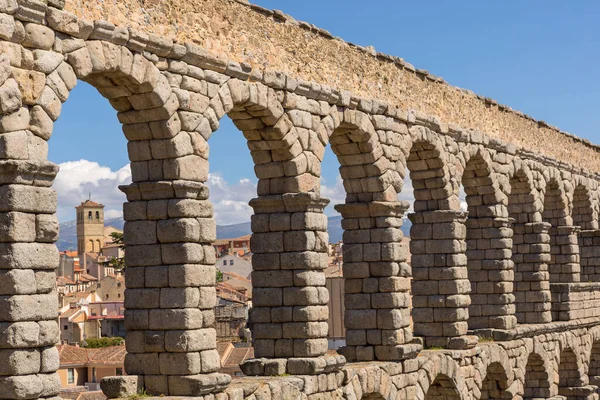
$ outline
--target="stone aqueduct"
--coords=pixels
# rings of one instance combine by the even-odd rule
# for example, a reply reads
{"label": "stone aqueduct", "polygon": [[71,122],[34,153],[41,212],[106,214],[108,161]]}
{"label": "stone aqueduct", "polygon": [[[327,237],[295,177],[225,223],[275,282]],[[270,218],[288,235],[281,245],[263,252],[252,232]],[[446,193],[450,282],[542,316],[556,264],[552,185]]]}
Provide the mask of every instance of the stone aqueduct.
{"label": "stone aqueduct", "polygon": [[[304,78],[311,74],[298,66],[298,76],[260,65],[261,56],[235,54],[237,38],[229,36],[218,54],[192,42],[177,42],[149,29],[162,10],[159,2],[124,1],[129,13],[146,12],[133,27],[119,25],[107,2],[66,2],[58,0],[0,0],[0,292],[0,397],[6,399],[57,398],[59,389],[55,281],[57,224],[56,195],[51,186],[58,168],[47,160],[47,143],[62,106],[79,79],[92,84],[115,108],[127,139],[134,184],[122,188],[129,200],[125,205],[127,359],[127,377],[104,381],[105,393],[123,397],[143,388],[149,393],[215,399],[595,399],[600,376],[600,165],[597,147],[494,102],[455,88],[401,60],[344,43],[313,26],[259,7],[226,0],[192,1],[199,14],[221,15],[220,21],[252,18],[266,33],[257,50],[291,37],[338,46],[339,58],[351,53],[355,63],[374,64],[397,75],[390,83],[422,88],[423,92],[407,90],[400,101],[375,84],[369,96],[349,82],[338,87]],[[258,179],[258,197],[252,200],[255,359],[242,366],[251,379],[220,375],[212,308],[215,303],[214,217],[207,187],[209,138],[227,115],[246,137]],[[320,164],[327,145],[338,157],[347,203],[335,207],[343,215],[347,346],[338,357],[327,354],[326,227],[323,209],[329,202],[320,195]],[[401,240],[400,225],[409,205],[397,200],[408,169],[415,196],[410,249]],[[417,98],[450,98],[449,104],[435,106]],[[467,195],[468,212],[461,211],[458,197],[461,186]],[[322,47],[323,63],[331,68],[330,47]],[[240,39],[261,35],[248,27]],[[439,106],[439,117],[425,114]],[[283,58],[269,61],[276,66],[287,61]],[[481,133],[483,120],[490,130]]]}

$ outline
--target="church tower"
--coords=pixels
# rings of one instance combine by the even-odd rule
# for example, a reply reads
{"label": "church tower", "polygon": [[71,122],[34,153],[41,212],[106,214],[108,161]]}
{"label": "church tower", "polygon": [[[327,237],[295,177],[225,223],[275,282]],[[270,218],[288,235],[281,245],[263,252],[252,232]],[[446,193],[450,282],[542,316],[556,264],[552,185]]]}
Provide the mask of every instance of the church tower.
{"label": "church tower", "polygon": [[104,205],[93,202],[90,198],[76,207],[77,221],[77,233],[78,253],[81,258],[84,253],[99,253],[105,244],[104,237]]}

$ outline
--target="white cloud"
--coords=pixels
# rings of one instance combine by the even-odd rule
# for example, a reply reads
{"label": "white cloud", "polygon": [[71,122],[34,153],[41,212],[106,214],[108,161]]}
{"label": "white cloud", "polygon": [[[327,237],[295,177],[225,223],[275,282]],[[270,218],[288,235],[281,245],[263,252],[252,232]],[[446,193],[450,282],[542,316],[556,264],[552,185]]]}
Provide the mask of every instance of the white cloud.
{"label": "white cloud", "polygon": [[[131,173],[129,165],[115,171],[96,162],[85,160],[79,160],[62,163],[53,187],[58,192],[58,217],[61,222],[75,219],[75,212],[74,207],[86,200],[91,192],[92,199],[105,205],[105,218],[109,219],[122,216],[122,205],[126,200],[125,195],[119,190],[117,186],[131,183]],[[253,212],[252,208],[247,204],[251,199],[257,197],[256,186],[256,181],[248,178],[241,178],[236,182],[227,182],[220,173],[210,173],[207,184],[210,189],[210,197],[214,207],[216,220],[219,225],[227,225],[248,222]],[[334,209],[335,205],[344,203],[346,194],[341,177],[338,175],[331,185],[322,177],[321,182],[321,196],[330,199],[329,205],[324,212],[329,216],[339,215]],[[412,209],[414,198],[411,182],[407,177],[402,191],[399,195],[398,199],[409,201]]]}
{"label": "white cloud", "polygon": [[75,212],[74,207],[87,199],[91,193],[92,199],[105,205],[105,218],[114,218],[122,215],[122,205],[126,200],[125,195],[119,190],[117,186],[131,183],[131,173],[129,164],[116,171],[111,170],[110,168],[88,160],[79,160],[59,164],[60,170],[55,180],[53,187],[58,193],[58,206],[57,215],[60,221],[75,220]]}
{"label": "white cloud", "polygon": [[218,173],[210,173],[207,184],[210,189],[210,197],[214,207],[217,224],[222,225],[227,225],[246,222],[249,222],[254,210],[247,203],[253,198],[257,197],[257,184],[248,178],[242,178],[237,182],[232,184],[228,182]]}
{"label": "white cloud", "polygon": [[340,204],[344,204],[346,195],[341,176],[337,175],[334,185],[328,186],[325,178],[321,178],[321,186],[320,190],[321,196],[330,200],[329,204],[324,211],[326,215],[331,216],[336,216],[340,214],[336,211],[335,212],[334,206]]}

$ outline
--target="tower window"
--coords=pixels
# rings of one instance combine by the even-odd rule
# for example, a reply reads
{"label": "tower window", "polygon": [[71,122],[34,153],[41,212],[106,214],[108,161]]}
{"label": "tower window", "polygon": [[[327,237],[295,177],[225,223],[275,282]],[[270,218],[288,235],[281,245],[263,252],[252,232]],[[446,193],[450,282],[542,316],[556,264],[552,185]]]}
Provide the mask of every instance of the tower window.
{"label": "tower window", "polygon": [[88,213],[88,220],[92,220],[92,213],[90,210]]}
{"label": "tower window", "polygon": [[96,219],[100,219],[100,214],[97,210],[96,213]]}

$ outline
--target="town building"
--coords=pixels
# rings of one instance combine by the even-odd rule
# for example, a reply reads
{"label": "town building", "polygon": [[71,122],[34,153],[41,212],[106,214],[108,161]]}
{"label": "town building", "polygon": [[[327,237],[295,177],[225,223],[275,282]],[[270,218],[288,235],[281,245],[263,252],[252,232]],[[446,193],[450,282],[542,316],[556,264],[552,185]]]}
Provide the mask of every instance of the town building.
{"label": "town building", "polygon": [[125,345],[113,346],[92,349],[63,344],[57,346],[59,354],[59,358],[60,364],[58,373],[63,391],[60,396],[67,399],[69,393],[76,393],[85,390],[92,392],[101,390],[99,384],[101,379],[108,376],[125,375],[124,362],[126,352]]}
{"label": "town building", "polygon": [[212,243],[215,250],[218,258],[226,255],[232,255],[237,254],[238,256],[242,256],[249,252],[250,252],[250,239],[252,235],[246,235],[236,238],[218,239]]}
{"label": "town building", "polygon": [[223,282],[229,285],[239,292],[245,294],[250,301],[252,298],[252,284],[251,280],[245,277],[233,272],[223,272],[222,274],[223,278]]}
{"label": "town building", "polygon": [[254,358],[254,349],[251,347],[237,347],[231,342],[217,342],[217,348],[221,361],[221,369],[218,371],[233,376],[244,376],[239,366],[239,364],[246,360]]}
{"label": "town building", "polygon": [[219,257],[216,262],[216,266],[221,272],[226,273],[234,273],[247,279],[251,279],[252,267],[252,258],[250,252],[243,256],[239,256],[236,252],[236,254],[227,254]]}
{"label": "town building", "polygon": [[81,268],[85,274],[91,275],[97,279],[101,279],[106,276],[115,274],[115,269],[110,260],[117,259],[123,259],[124,255],[123,247],[119,244],[115,244],[111,235],[114,233],[122,234],[122,231],[111,226],[105,227],[104,222],[104,205],[94,202],[90,198],[76,207],[77,225],[77,254],[81,263]]}

